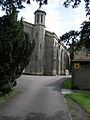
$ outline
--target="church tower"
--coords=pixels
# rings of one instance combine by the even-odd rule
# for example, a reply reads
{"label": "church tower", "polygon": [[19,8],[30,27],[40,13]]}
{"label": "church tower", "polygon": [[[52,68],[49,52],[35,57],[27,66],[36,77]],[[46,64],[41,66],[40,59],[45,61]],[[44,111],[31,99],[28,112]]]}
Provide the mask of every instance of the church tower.
{"label": "church tower", "polygon": [[44,67],[44,55],[45,41],[45,17],[46,13],[40,6],[39,9],[36,10],[34,14],[35,14],[34,26],[33,31],[33,39],[35,42],[35,47],[33,57],[34,57],[33,62],[33,73],[35,74],[39,74],[37,75],[43,74],[44,70],[43,65]]}

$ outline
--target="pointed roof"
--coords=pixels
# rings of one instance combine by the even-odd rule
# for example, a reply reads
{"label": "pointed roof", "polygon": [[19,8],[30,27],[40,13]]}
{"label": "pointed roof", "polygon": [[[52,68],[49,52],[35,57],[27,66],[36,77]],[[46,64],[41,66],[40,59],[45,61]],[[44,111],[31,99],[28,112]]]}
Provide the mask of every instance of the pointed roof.
{"label": "pointed roof", "polygon": [[40,7],[33,13],[35,14],[37,12],[41,12],[45,13],[46,16],[46,13],[42,7]]}

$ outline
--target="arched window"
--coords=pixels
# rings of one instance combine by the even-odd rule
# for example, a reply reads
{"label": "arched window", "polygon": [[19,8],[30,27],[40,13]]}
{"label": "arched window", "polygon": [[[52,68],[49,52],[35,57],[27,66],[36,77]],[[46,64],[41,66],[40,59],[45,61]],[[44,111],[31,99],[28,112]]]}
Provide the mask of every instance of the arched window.
{"label": "arched window", "polygon": [[40,50],[42,46],[40,43]]}
{"label": "arched window", "polygon": [[41,23],[43,23],[43,15],[41,15]]}

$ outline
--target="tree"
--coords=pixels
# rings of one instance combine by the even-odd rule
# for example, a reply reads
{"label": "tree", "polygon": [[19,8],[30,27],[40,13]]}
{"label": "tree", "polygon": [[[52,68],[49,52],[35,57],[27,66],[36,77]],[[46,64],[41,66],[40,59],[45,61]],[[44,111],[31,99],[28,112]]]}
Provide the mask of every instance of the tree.
{"label": "tree", "polygon": [[[0,4],[2,8],[6,13],[6,15],[2,17],[0,17],[0,93],[5,94],[9,92],[16,84],[16,78],[18,78],[21,74],[24,68],[28,65],[32,51],[33,51],[35,45],[33,40],[32,44],[31,42],[30,42],[28,34],[24,33],[24,30],[22,18],[20,21],[17,21],[17,9],[21,9],[25,7],[21,4],[24,2],[27,2],[27,4],[30,4],[30,0],[0,0]],[[38,2],[39,2],[40,6],[44,4],[47,4],[47,0],[34,0]]]}
{"label": "tree", "polygon": [[[25,3],[30,4],[31,1],[29,0],[0,0],[0,5],[2,6],[2,10],[7,12],[5,13],[8,14],[12,13],[13,10],[21,9],[24,8],[23,3],[23,2],[27,2]],[[32,0],[38,2],[39,2],[40,6],[44,4],[47,4],[47,0]]]}
{"label": "tree", "polygon": [[[9,92],[16,84],[16,80],[15,79],[20,76],[24,68],[28,65],[29,61],[29,59],[34,48],[34,42],[31,43],[28,36],[24,31],[22,19],[19,21],[17,21],[17,9],[21,9],[24,8],[23,4],[21,3],[26,2],[28,3],[26,4],[30,4],[30,0],[0,0],[0,5],[3,11],[4,10],[6,13],[6,15],[0,18],[0,93],[5,94]],[[47,4],[47,0],[35,0],[35,1],[39,2],[40,6],[44,4]]]}
{"label": "tree", "polygon": [[[21,3],[26,2],[28,4],[32,3],[31,2],[31,0],[0,0],[0,5],[2,6],[2,10],[4,10],[8,11],[8,7],[9,9],[11,7],[12,10],[12,6],[13,4],[13,7],[17,9],[17,8],[20,9],[24,8],[23,4]],[[64,5],[66,7],[70,6],[71,4],[73,8],[74,8],[78,7],[81,2],[84,1],[85,3],[85,10],[87,11],[86,16],[87,14],[90,18],[90,0],[65,0]],[[47,4],[48,2],[48,0],[32,0],[38,2],[39,2],[39,4],[40,6],[44,4]]]}
{"label": "tree", "polygon": [[65,45],[69,47],[68,49],[70,52],[71,59],[73,59],[74,55],[74,53],[76,50],[80,50],[83,46],[88,50],[90,50],[90,21],[86,21],[82,23],[81,27],[81,31],[80,32],[72,30],[67,33],[66,33],[60,37],[60,41],[62,41]]}
{"label": "tree", "polygon": [[20,76],[23,70],[27,65],[29,61],[29,59],[34,47],[34,43],[31,43],[27,34],[25,32],[24,34],[23,25],[22,19],[19,21],[15,20],[14,17],[15,16],[10,15],[8,16],[6,15],[0,18],[0,92],[2,92],[4,94],[9,92],[14,85],[16,85],[16,81],[15,79]]}
{"label": "tree", "polygon": [[[72,8],[75,8],[79,6],[79,5],[83,0],[67,0],[64,2],[64,6],[67,7],[71,5],[72,5]],[[90,18],[90,0],[84,0],[85,3],[85,9],[87,13],[85,14],[89,16],[89,20]]]}
{"label": "tree", "polygon": [[86,21],[82,23],[80,34],[80,39],[79,46],[83,47],[81,46],[83,46],[87,49],[90,50],[90,21]]}
{"label": "tree", "polygon": [[72,60],[74,56],[74,52],[77,48],[77,44],[79,40],[79,34],[81,34],[77,31],[72,30],[70,31],[67,33],[66,33],[60,37],[60,41],[62,41],[65,45],[69,47],[68,49],[70,52],[70,56]]}

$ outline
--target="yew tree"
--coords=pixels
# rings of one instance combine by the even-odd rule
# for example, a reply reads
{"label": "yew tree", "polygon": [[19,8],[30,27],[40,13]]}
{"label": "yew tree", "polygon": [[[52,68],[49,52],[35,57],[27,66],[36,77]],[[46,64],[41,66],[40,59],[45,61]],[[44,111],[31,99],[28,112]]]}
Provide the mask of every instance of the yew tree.
{"label": "yew tree", "polygon": [[[30,40],[28,34],[24,32],[24,28],[22,18],[19,22],[17,19],[17,10],[24,8],[23,3],[23,2],[27,2],[27,4],[30,4],[30,0],[0,0],[0,5],[2,10],[6,12],[6,15],[0,17],[0,93],[5,94],[9,92],[16,84],[16,78],[20,77],[21,74],[24,69],[28,64],[30,59],[31,54],[34,48],[35,44],[33,40]],[[47,4],[47,0],[34,0],[38,2],[39,2],[40,6],[44,4]]]}
{"label": "yew tree", "polygon": [[[24,30],[22,18],[19,22],[17,19],[17,9],[16,4],[12,3],[12,0],[6,0],[7,3],[6,4],[2,4],[2,8],[6,11],[6,15],[0,17],[0,93],[5,94],[9,92],[16,84],[16,78],[20,77],[24,68],[28,65],[31,54],[34,48],[34,42],[30,42],[30,40],[28,34],[24,33]],[[0,0],[0,2],[5,2],[4,0]],[[32,39],[31,41],[33,41]]]}
{"label": "yew tree", "polygon": [[4,94],[9,92],[16,84],[16,78],[20,77],[21,74],[24,68],[28,65],[29,59],[34,47],[34,43],[31,43],[29,39],[29,36],[25,33],[24,32],[23,23],[22,19],[19,21],[15,20],[13,15],[12,14],[10,15],[6,15],[0,18],[0,92]]}

